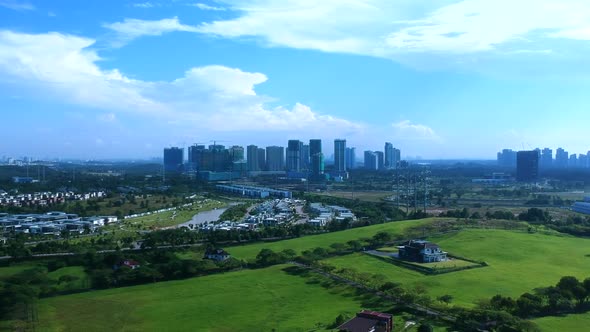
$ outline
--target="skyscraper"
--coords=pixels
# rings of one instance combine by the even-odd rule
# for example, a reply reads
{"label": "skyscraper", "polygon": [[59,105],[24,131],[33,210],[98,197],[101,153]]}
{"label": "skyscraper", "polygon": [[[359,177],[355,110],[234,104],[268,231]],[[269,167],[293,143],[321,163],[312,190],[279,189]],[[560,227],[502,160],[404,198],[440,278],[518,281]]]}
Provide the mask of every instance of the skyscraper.
{"label": "skyscraper", "polygon": [[552,149],[546,148],[545,148],[541,151],[540,166],[542,168],[547,169],[552,167],[553,163],[553,154]]}
{"label": "skyscraper", "polygon": [[258,170],[263,171],[267,169],[266,164],[266,156],[265,149],[263,148],[258,148],[258,154],[257,152],[258,158]]}
{"label": "skyscraper", "polygon": [[346,165],[345,161],[346,149],[346,140],[344,139],[335,139],[334,142],[334,168],[335,172],[341,173],[346,172]]}
{"label": "skyscraper", "polygon": [[301,153],[301,166],[302,170],[309,170],[310,168],[310,155],[311,157],[310,150],[310,145],[302,144]]}
{"label": "skyscraper", "polygon": [[311,139],[309,143],[309,148],[311,163],[311,172],[313,177],[319,178],[324,172],[324,159],[322,149],[321,139]]}
{"label": "skyscraper", "polygon": [[352,147],[347,147],[346,150],[346,169],[349,170],[356,168],[356,148]]}
{"label": "skyscraper", "polygon": [[394,148],[391,142],[386,142],[384,148],[384,156],[385,160],[384,161],[384,165],[386,169],[393,169],[397,163],[394,160]]}
{"label": "skyscraper", "polygon": [[302,142],[298,140],[289,140],[286,154],[287,164],[287,170],[293,172],[301,172],[301,158]]}
{"label": "skyscraper", "polygon": [[368,170],[377,170],[378,165],[377,164],[377,156],[375,152],[371,151],[365,151],[364,154],[364,168]]}
{"label": "skyscraper", "polygon": [[235,145],[230,148],[229,147],[229,151],[230,157],[232,162],[243,160],[244,160],[244,147]]}
{"label": "skyscraper", "polygon": [[377,158],[377,169],[379,170],[383,170],[384,168],[384,152],[380,151],[375,151],[375,154]]}
{"label": "skyscraper", "polygon": [[164,168],[166,172],[178,172],[182,171],[184,159],[184,149],[176,147],[172,147],[170,148],[165,148],[163,154],[163,158]]}
{"label": "skyscraper", "polygon": [[283,171],[285,168],[285,160],[284,147],[274,146],[270,146],[266,148],[266,152],[267,170],[270,171]]}
{"label": "skyscraper", "polygon": [[532,151],[518,151],[517,154],[516,177],[517,181],[527,182],[537,180],[538,176],[539,160],[539,153],[534,150]]}
{"label": "skyscraper", "polygon": [[569,157],[568,167],[571,168],[577,168],[578,166],[578,159],[576,154],[571,154]]}
{"label": "skyscraper", "polygon": [[568,165],[569,157],[569,153],[562,148],[558,148],[556,151],[555,164],[554,162],[555,167],[560,168],[566,168]]}
{"label": "skyscraper", "polygon": [[497,158],[498,164],[499,166],[512,168],[516,166],[517,162],[517,152],[510,149],[503,149],[502,151],[497,154]]}
{"label": "skyscraper", "polygon": [[206,149],[204,145],[200,145],[196,144],[194,145],[189,147],[188,150],[188,159],[189,171],[196,171],[199,169],[200,155],[202,151]]}
{"label": "skyscraper", "polygon": [[258,162],[259,164],[258,153],[258,147],[255,145],[248,145],[246,150],[247,158],[247,167],[248,171],[260,171],[259,167]]}

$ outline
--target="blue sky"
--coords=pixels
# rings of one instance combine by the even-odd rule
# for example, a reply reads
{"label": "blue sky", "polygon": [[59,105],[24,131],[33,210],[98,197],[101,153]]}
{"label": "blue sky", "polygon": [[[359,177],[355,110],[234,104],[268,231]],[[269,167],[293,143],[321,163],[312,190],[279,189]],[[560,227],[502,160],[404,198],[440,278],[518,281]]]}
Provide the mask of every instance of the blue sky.
{"label": "blue sky", "polygon": [[285,145],[288,139],[324,138],[324,148],[329,155],[334,138],[342,137],[359,150],[382,150],[385,140],[402,149],[403,156],[430,158],[493,158],[500,148],[564,147],[574,153],[587,153],[590,144],[584,139],[590,118],[590,3],[586,0],[493,0],[433,1],[401,0],[314,0],[124,1],[66,1],[0,0],[0,110],[2,117],[0,156],[107,158],[160,156],[162,147],[223,140],[225,145]]}

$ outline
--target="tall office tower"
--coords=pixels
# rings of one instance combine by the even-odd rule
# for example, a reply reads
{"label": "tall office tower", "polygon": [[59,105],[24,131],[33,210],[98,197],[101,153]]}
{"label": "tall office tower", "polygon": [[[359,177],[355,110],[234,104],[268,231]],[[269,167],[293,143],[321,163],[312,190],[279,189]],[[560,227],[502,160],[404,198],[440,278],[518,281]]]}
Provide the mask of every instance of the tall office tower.
{"label": "tall office tower", "polygon": [[553,163],[553,154],[552,149],[546,148],[544,148],[541,152],[540,163],[539,163],[541,168],[547,169],[552,167]]}
{"label": "tall office tower", "polygon": [[527,182],[530,181],[534,181],[538,179],[539,160],[539,156],[538,152],[533,150],[534,151],[518,151],[517,154],[516,177],[517,181]]}
{"label": "tall office tower", "polygon": [[345,156],[346,154],[346,140],[344,139],[335,139],[334,142],[334,170],[337,172],[346,172]]}
{"label": "tall office tower", "polygon": [[394,160],[394,148],[392,144],[393,143],[387,142],[385,143],[384,152],[384,156],[385,160],[384,161],[384,165],[386,169],[394,169],[396,164]]}
{"label": "tall office tower", "polygon": [[176,147],[172,147],[170,148],[165,148],[163,154],[163,158],[164,168],[166,172],[178,172],[182,171],[184,159],[184,149]]}
{"label": "tall office tower", "polygon": [[258,167],[260,171],[263,171],[267,169],[266,164],[266,156],[265,149],[263,148],[258,148]]}
{"label": "tall office tower", "polygon": [[581,168],[588,168],[588,156],[585,154],[579,154],[578,157],[578,167]]}
{"label": "tall office tower", "polygon": [[375,152],[371,151],[365,151],[364,154],[364,168],[368,170],[377,170],[378,165],[377,156]]}
{"label": "tall office tower", "polygon": [[508,167],[512,168],[516,166],[517,156],[517,152],[510,149],[503,149],[502,151],[498,153],[497,157],[498,165],[504,167]]}
{"label": "tall office tower", "polygon": [[266,148],[266,152],[267,170],[270,171],[284,171],[285,167],[285,160],[284,147],[274,146],[270,146]]}
{"label": "tall office tower", "polygon": [[394,168],[398,168],[400,164],[401,160],[401,151],[400,149],[394,148],[393,151],[393,166]]}
{"label": "tall office tower", "polygon": [[562,148],[558,148],[556,151],[556,155],[554,165],[558,168],[565,168],[568,166],[569,156],[568,152],[566,151]]}
{"label": "tall office tower", "polygon": [[375,151],[375,155],[377,156],[377,169],[379,170],[383,170],[384,168],[384,152],[380,151]]}
{"label": "tall office tower", "polygon": [[247,158],[247,167],[248,171],[259,171],[258,147],[255,145],[248,145],[246,150]]}
{"label": "tall office tower", "polygon": [[319,178],[324,172],[324,159],[322,149],[321,139],[310,139],[309,144],[309,149],[311,164],[311,173],[313,177]]}
{"label": "tall office tower", "polygon": [[235,145],[228,149],[231,161],[234,162],[244,160],[244,147]]}
{"label": "tall office tower", "polygon": [[571,154],[569,157],[568,167],[571,168],[577,168],[578,164],[578,159],[576,154]]}
{"label": "tall office tower", "polygon": [[302,170],[310,170],[310,155],[311,157],[310,150],[310,146],[305,144],[302,144],[301,153],[301,166]]}
{"label": "tall office tower", "polygon": [[346,150],[346,169],[348,170],[356,168],[356,148],[352,147],[347,147]]}
{"label": "tall office tower", "polygon": [[300,172],[302,168],[301,167],[301,158],[302,142],[298,140],[289,140],[286,153],[287,167],[287,171],[296,172]]}
{"label": "tall office tower", "polygon": [[226,150],[224,145],[214,144],[208,146],[209,150],[215,151],[219,151]]}
{"label": "tall office tower", "polygon": [[200,155],[203,150],[205,150],[205,146],[196,144],[194,145],[189,147],[188,150],[188,163],[190,171],[195,171],[199,169],[199,165]]}

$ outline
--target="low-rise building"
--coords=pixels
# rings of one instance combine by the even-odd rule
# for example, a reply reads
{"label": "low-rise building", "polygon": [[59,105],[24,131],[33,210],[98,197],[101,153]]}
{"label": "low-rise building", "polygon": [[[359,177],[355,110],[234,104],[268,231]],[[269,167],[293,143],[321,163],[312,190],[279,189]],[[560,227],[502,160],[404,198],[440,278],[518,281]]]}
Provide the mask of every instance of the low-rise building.
{"label": "low-rise building", "polygon": [[422,263],[437,262],[446,261],[448,253],[441,250],[439,246],[435,244],[428,241],[422,240],[411,240],[398,247],[399,253],[399,258],[411,261],[414,261]]}
{"label": "low-rise building", "polygon": [[208,259],[220,262],[220,261],[224,261],[230,258],[231,257],[229,253],[222,249],[218,248],[219,249],[209,249],[205,252],[204,259]]}
{"label": "low-rise building", "polygon": [[390,314],[366,310],[364,310],[359,313],[353,318],[338,327],[338,331],[355,332],[391,332],[393,328],[393,316]]}

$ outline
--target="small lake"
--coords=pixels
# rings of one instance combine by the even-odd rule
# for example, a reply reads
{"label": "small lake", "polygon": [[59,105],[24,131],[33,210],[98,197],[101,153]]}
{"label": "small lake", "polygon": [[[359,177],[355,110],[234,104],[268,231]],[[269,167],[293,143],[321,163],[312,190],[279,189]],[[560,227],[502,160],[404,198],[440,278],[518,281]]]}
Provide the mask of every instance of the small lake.
{"label": "small lake", "polygon": [[[219,208],[207,211],[200,212],[194,215],[192,219],[184,223],[178,225],[175,227],[179,228],[183,226],[188,227],[189,224],[202,224],[206,222],[212,222],[217,221],[223,212],[227,211],[227,207]],[[239,203],[230,203],[228,207],[231,206],[236,205]]]}

